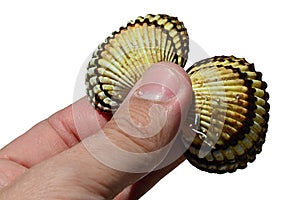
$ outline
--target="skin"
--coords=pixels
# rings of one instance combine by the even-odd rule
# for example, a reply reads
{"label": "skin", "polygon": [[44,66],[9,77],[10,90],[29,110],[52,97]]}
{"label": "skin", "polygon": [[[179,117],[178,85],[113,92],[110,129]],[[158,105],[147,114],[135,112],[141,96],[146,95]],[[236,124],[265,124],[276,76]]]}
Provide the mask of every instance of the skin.
{"label": "skin", "polygon": [[[147,71],[143,77],[144,85],[163,77],[157,77],[157,70],[166,70],[158,74],[167,73],[168,70],[174,72],[170,80],[166,80],[166,86],[170,85],[180,90],[180,94],[164,92],[163,96],[167,96],[167,100],[155,100],[135,95],[140,86],[134,86],[127,100],[133,102],[129,107],[131,122],[128,117],[122,105],[112,119],[112,115],[104,112],[96,112],[97,123],[91,123],[92,119],[90,113],[96,113],[86,97],[58,112],[34,126],[24,134],[0,150],[0,199],[78,199],[114,199],[121,200],[138,199],[150,189],[161,179],[184,161],[183,155],[170,164],[160,169],[152,171],[135,173],[122,171],[111,168],[95,158],[87,148],[84,142],[97,149],[101,154],[101,142],[95,141],[90,138],[101,129],[101,130],[113,144],[127,151],[138,153],[148,153],[164,147],[174,138],[179,128],[179,124],[184,120],[191,102],[192,90],[189,78],[181,67],[171,63],[158,63],[151,67],[152,71]],[[125,121],[123,125],[131,127],[137,124],[148,125],[153,116],[159,119],[160,115],[150,115],[149,110],[155,103],[167,109],[167,120],[160,132],[148,138],[137,138],[120,128],[117,121]],[[74,105],[80,112],[81,118],[74,114]],[[139,167],[139,163],[129,159],[130,165]],[[153,165],[153,170],[159,163],[153,163],[151,156],[148,165]],[[78,125],[84,127],[84,135],[78,131]],[[151,88],[151,84],[146,89],[155,93],[156,87]],[[137,132],[148,135],[141,128],[137,127]],[[180,96],[177,100],[174,96]]]}

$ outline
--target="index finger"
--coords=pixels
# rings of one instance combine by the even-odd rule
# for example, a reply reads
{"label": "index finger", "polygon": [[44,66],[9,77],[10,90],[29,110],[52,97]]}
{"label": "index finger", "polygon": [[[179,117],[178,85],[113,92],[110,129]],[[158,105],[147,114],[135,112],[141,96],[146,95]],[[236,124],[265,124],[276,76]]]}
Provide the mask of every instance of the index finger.
{"label": "index finger", "polygon": [[108,113],[101,113],[95,110],[88,101],[86,96],[73,104],[59,111],[53,115],[37,124],[25,133],[0,150],[0,159],[2,158],[10,160],[28,168],[65,150],[68,149],[78,143],[84,138],[95,133],[110,119],[111,115]]}

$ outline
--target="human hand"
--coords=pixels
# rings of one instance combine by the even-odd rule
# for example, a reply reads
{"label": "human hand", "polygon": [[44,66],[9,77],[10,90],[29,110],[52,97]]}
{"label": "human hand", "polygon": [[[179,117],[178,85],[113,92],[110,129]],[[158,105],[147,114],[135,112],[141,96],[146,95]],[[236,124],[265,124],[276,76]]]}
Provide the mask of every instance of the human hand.
{"label": "human hand", "polygon": [[[0,200],[48,199],[117,199],[122,200],[139,198],[158,182],[162,178],[172,170],[184,160],[183,156],[175,156],[173,162],[167,166],[161,163],[170,163],[170,159],[166,162],[170,151],[176,151],[176,134],[185,118],[192,100],[192,90],[189,78],[181,67],[171,63],[156,63],[143,76],[141,80],[136,84],[113,117],[107,113],[95,111],[86,98],[82,99],[70,106],[56,113],[47,119],[39,123],[0,151]],[[94,115],[97,119],[97,123],[94,123]],[[129,155],[137,155],[138,160],[134,157]],[[171,150],[168,144],[173,144]],[[115,151],[115,146],[120,151]]]}

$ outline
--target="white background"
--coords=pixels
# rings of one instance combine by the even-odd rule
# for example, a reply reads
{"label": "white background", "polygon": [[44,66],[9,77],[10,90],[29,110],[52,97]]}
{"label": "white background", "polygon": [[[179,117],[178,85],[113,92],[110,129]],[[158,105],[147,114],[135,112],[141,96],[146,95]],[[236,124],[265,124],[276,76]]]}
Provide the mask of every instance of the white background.
{"label": "white background", "polygon": [[269,84],[270,101],[271,107],[269,129],[266,143],[261,154],[257,155],[257,160],[246,169],[232,174],[218,175],[202,172],[191,166],[186,162],[171,173],[160,182],[146,195],[141,199],[270,199],[274,198],[299,199],[298,189],[299,175],[298,169],[300,133],[298,129],[299,109],[298,95],[299,79],[299,35],[299,7],[295,1],[249,1],[245,4],[240,1],[177,1],[173,0],[131,1],[122,0],[118,1],[54,1],[18,1],[12,0],[0,2],[0,87],[1,91],[0,116],[0,148],[41,120],[47,117],[56,111],[72,103],[74,87],[77,75],[82,64],[88,55],[113,31],[126,24],[128,20],[150,13],[164,13],[176,16],[185,23],[191,39],[198,43],[210,55],[234,55],[238,57],[245,57],[250,62],[254,62],[257,70],[264,72],[263,79]]}

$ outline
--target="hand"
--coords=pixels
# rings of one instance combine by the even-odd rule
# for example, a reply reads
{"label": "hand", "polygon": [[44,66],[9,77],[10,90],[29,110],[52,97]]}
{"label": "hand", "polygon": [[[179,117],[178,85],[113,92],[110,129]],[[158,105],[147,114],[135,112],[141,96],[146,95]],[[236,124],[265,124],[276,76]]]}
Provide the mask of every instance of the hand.
{"label": "hand", "polygon": [[[91,106],[86,97],[46,119],[9,144],[0,151],[0,199],[7,200],[48,199],[136,199],[140,197],[162,178],[184,160],[183,156],[175,156],[173,162],[167,166],[166,157],[170,150],[169,144],[173,143],[180,125],[184,120],[191,102],[192,92],[190,80],[182,68],[172,63],[156,63],[143,76],[141,80],[136,84],[113,117],[104,112],[98,112]],[[95,115],[98,123],[93,123]],[[168,146],[167,150],[159,151]],[[175,143],[171,149],[176,149]]]}

